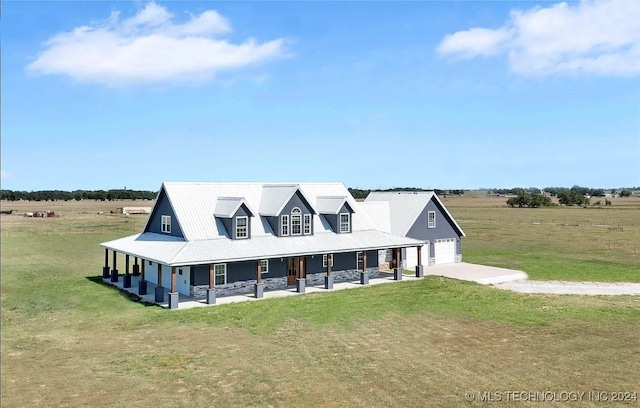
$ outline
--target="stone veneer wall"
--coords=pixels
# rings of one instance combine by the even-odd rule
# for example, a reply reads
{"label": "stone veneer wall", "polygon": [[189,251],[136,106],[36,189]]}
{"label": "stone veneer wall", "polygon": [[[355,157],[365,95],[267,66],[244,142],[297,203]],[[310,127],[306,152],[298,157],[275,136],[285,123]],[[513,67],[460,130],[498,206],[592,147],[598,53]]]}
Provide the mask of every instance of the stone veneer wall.
{"label": "stone veneer wall", "polygon": [[[255,285],[257,281],[255,280],[240,281],[223,285],[218,285],[215,287],[216,291],[216,296],[227,296],[243,294],[253,293]],[[265,290],[285,289],[287,286],[287,277],[279,277],[277,278],[264,278],[262,281]],[[206,294],[209,287],[208,285],[198,285],[196,286],[190,286],[190,296],[196,299],[202,299],[206,298]]]}
{"label": "stone veneer wall", "polygon": [[[247,280],[216,286],[216,296],[227,296],[253,293],[256,280]],[[360,279],[360,270],[353,270],[331,271],[334,278],[334,282],[355,281]],[[287,289],[287,277],[280,277],[278,278],[267,278],[261,279],[266,291],[270,290]],[[196,286],[190,286],[190,296],[196,299],[205,299],[209,285],[198,285]],[[306,275],[306,285],[311,286],[324,284],[324,279],[326,272]],[[378,267],[366,268],[370,278],[374,278],[378,276],[379,272]]]}
{"label": "stone veneer wall", "polygon": [[[334,277],[334,282],[355,281],[360,279],[360,273],[361,271],[357,269],[350,270],[332,271],[331,275]],[[306,285],[311,286],[320,285],[324,285],[324,277],[327,276],[325,271],[320,273],[307,274],[306,279]],[[378,276],[379,271],[378,267],[370,267],[366,269],[370,278],[374,278]]]}
{"label": "stone veneer wall", "polygon": [[435,264],[435,257],[430,257],[428,260],[428,266],[434,266]]}

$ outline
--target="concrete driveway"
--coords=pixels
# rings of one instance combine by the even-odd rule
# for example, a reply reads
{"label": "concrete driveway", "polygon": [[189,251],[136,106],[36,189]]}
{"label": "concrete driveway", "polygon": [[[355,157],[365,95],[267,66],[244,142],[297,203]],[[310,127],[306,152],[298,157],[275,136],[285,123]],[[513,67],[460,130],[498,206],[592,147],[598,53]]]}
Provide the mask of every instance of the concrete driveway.
{"label": "concrete driveway", "polygon": [[471,281],[487,285],[522,280],[526,280],[529,276],[521,271],[513,270],[502,268],[473,264],[462,262],[460,263],[439,265],[424,268],[425,275],[437,275],[455,279]]}

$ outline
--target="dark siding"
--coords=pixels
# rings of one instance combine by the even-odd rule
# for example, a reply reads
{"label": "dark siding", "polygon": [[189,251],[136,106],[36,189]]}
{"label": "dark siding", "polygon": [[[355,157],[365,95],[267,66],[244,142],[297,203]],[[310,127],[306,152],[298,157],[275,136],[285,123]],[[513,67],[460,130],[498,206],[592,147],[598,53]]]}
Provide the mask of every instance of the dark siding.
{"label": "dark siding", "polygon": [[197,265],[192,267],[191,281],[190,284],[193,285],[209,285],[209,265]]}
{"label": "dark siding", "polygon": [[150,232],[164,234],[162,231],[162,215],[167,215],[171,216],[171,233],[167,235],[183,238],[185,238],[179,226],[177,219],[163,188],[160,194],[150,217],[150,221],[148,227],[144,232]]}
{"label": "dark siding", "polygon": [[[257,278],[257,261],[255,260],[250,261],[227,263],[227,283],[231,283],[239,281],[254,280]],[[269,272],[262,274],[262,278],[270,278],[286,276],[286,259],[280,262],[280,258],[273,259],[269,259]]]}
{"label": "dark siding", "polygon": [[233,239],[237,239],[236,232],[236,226],[237,218],[235,217],[242,216],[246,216],[248,217],[247,221],[248,229],[248,236],[247,240],[251,238],[251,227],[252,217],[251,217],[249,212],[244,204],[240,206],[240,207],[236,213],[233,217],[233,222],[232,229],[230,233],[233,238]]}
{"label": "dark siding", "polygon": [[222,223],[227,233],[228,238],[232,239],[235,232],[233,228],[233,223],[231,218],[225,218],[219,217],[219,219]]}
{"label": "dark siding", "polygon": [[279,222],[279,218],[271,216],[268,217],[264,216],[266,217],[261,217],[263,220],[267,222],[273,232],[275,236],[280,236]]}
{"label": "dark siding", "polygon": [[338,215],[328,214],[324,214],[326,215],[323,215],[331,227],[333,231],[337,233],[339,232],[338,221]]}
{"label": "dark siding", "polygon": [[[452,221],[448,218],[446,214],[433,198],[431,199],[425,208],[417,218],[414,224],[406,235],[408,237],[423,240],[428,240],[432,241],[436,239],[455,238],[459,238],[460,237]],[[427,219],[429,211],[436,211],[436,228],[427,228]],[[431,253],[434,253],[432,248]]]}
{"label": "dark siding", "polygon": [[326,272],[326,268],[323,268],[322,260],[324,256],[320,255],[316,255],[312,256],[306,256],[306,274],[313,274],[317,273]]}
{"label": "dark siding", "polygon": [[[293,195],[288,203],[284,207],[282,211],[277,218],[277,224],[276,228],[273,228],[273,224],[271,224],[276,236],[281,236],[281,230],[280,225],[281,215],[289,215],[289,235],[291,238],[291,210],[296,207],[300,208],[301,212],[301,231],[304,232],[304,214],[313,214],[311,208],[307,202],[303,197],[299,191]],[[311,233],[313,236],[314,229],[314,225],[313,216],[311,218]],[[300,236],[305,236],[302,233]],[[295,237],[299,235],[297,235],[292,235]]]}

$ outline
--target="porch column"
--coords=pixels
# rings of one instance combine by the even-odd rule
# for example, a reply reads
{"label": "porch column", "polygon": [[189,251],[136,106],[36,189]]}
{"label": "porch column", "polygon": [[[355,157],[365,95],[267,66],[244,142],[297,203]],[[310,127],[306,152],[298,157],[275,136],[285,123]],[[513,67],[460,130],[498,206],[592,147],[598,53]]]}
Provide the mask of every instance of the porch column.
{"label": "porch column", "polygon": [[164,290],[162,286],[162,265],[158,262],[157,269],[157,286],[155,289],[155,302],[163,302],[164,300]]}
{"label": "porch column", "polygon": [[141,295],[146,295],[147,293],[147,282],[145,279],[145,259],[142,259],[141,266],[141,275],[140,279],[138,283],[138,294]]}
{"label": "porch column", "polygon": [[396,253],[396,267],[394,271],[394,280],[398,280],[396,281],[402,280],[402,270],[403,272],[402,263],[402,252],[401,254],[402,248],[397,248]]}
{"label": "porch column", "polygon": [[102,279],[106,279],[110,277],[109,258],[108,250],[109,251],[106,247],[105,250],[105,258],[102,277],[104,278]]}
{"label": "porch column", "polygon": [[207,291],[206,300],[207,304],[215,304],[216,302],[215,280],[214,273],[214,265],[210,263],[209,268],[209,288]]}
{"label": "porch column", "polygon": [[257,298],[263,298],[264,289],[264,285],[262,284],[261,277],[261,273],[260,260],[257,260],[256,265],[257,265],[256,276],[256,283],[254,289],[254,296]]}
{"label": "porch column", "polygon": [[172,265],[171,270],[171,289],[169,295],[169,309],[178,309],[179,294],[177,291],[177,286],[176,282],[177,280],[176,267]]}
{"label": "porch column", "polygon": [[327,275],[324,280],[325,282],[325,289],[333,289],[334,278],[335,277],[331,276],[331,273],[332,254],[327,254]]}
{"label": "porch column", "polygon": [[123,288],[130,288],[131,286],[131,276],[129,273],[130,255],[126,253],[125,258],[125,274],[123,282]]}
{"label": "porch column", "polygon": [[139,276],[140,274],[140,267],[138,263],[138,257],[135,257],[134,259],[133,272],[133,276]]}
{"label": "porch column", "polygon": [[301,277],[302,276],[304,270],[304,266],[305,260],[303,256],[299,257],[298,258],[298,264],[296,280],[296,291],[299,293],[305,293],[306,285],[306,279]]}
{"label": "porch column", "polygon": [[360,280],[362,285],[368,285],[369,281],[369,277],[366,269],[367,267],[367,251],[363,251],[362,253],[363,257],[362,268],[360,275]]}
{"label": "porch column", "polygon": [[424,274],[422,262],[422,254],[421,252],[422,246],[418,246],[417,249],[417,260],[416,273],[416,277],[421,278],[425,275]]}
{"label": "porch column", "polygon": [[111,271],[111,282],[118,282],[118,278],[117,261],[117,253],[114,249],[113,254],[113,268]]}

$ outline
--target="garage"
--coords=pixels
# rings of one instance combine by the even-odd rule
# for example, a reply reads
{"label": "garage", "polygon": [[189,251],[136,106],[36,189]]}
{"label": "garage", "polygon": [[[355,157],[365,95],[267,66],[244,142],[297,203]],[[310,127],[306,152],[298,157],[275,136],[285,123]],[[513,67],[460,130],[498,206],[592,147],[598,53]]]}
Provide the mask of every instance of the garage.
{"label": "garage", "polygon": [[440,239],[434,241],[434,247],[435,265],[438,265],[450,263],[454,263],[456,258],[456,239],[452,238],[446,239]]}

